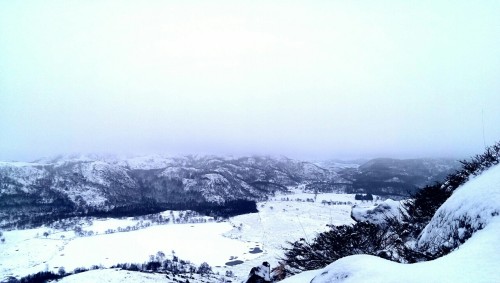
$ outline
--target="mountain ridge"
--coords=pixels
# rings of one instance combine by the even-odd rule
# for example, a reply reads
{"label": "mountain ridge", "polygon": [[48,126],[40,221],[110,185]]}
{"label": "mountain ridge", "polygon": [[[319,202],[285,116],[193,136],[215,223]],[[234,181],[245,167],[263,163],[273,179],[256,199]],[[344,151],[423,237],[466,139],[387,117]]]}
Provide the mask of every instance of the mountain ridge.
{"label": "mountain ridge", "polygon": [[[71,155],[37,160],[33,163],[25,162],[0,162],[0,225],[15,223],[16,211],[22,211],[26,214],[45,215],[56,215],[78,211],[85,213],[92,211],[106,212],[121,207],[153,207],[173,209],[179,207],[189,209],[207,203],[222,205],[227,202],[240,200],[255,201],[264,200],[278,192],[288,193],[289,188],[301,186],[307,192],[358,192],[406,195],[404,191],[400,191],[400,183],[378,181],[377,187],[364,180],[364,171],[354,166],[344,166],[340,168],[324,168],[315,163],[280,157],[258,156],[237,157],[195,156],[174,157],[158,155],[141,156],[124,159],[111,156],[87,155]],[[428,171],[422,170],[418,179],[427,179],[439,173],[448,172],[453,168],[448,162],[435,160],[435,164],[443,164],[445,170],[439,170],[431,166]],[[404,180],[406,188],[416,188],[416,184],[411,183],[413,179]],[[389,171],[381,170],[391,178],[400,178]]]}

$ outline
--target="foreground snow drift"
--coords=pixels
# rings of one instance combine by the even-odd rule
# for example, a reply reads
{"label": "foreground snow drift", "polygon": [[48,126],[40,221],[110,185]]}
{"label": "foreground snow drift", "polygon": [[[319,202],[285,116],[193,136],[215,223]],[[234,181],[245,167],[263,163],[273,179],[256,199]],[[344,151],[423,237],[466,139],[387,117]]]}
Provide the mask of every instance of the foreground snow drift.
{"label": "foreground snow drift", "polygon": [[365,255],[356,255],[343,258],[318,271],[305,273],[286,279],[282,283],[298,283],[309,282],[314,283],[353,282],[473,282],[500,282],[500,273],[497,268],[500,264],[500,219],[498,215],[500,208],[500,165],[497,165],[456,190],[452,197],[443,204],[422,234],[419,244],[426,242],[442,245],[448,245],[455,233],[461,233],[460,227],[461,219],[469,219],[469,226],[483,229],[475,232],[470,239],[453,252],[448,255],[432,261],[413,264],[401,264],[388,261],[377,257]]}
{"label": "foreground snow drift", "polygon": [[[377,257],[365,255],[356,255],[341,259],[321,270],[311,283],[356,282],[409,282],[500,282],[500,273],[497,268],[500,264],[500,250],[498,243],[500,232],[500,221],[496,220],[483,230],[478,232],[458,250],[448,255],[433,261],[414,264],[401,264],[388,261]],[[299,281],[282,281],[288,283]]]}

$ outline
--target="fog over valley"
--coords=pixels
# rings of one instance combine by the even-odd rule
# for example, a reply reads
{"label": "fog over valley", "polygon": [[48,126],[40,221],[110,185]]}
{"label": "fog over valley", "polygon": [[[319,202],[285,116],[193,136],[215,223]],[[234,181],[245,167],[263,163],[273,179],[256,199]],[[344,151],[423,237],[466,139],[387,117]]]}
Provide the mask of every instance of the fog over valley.
{"label": "fog over valley", "polygon": [[184,3],[177,1],[118,1],[67,3],[50,0],[25,2],[3,1],[0,6],[0,160],[31,161],[42,157],[75,153],[151,154],[282,155],[300,159],[363,158],[388,157],[402,158],[433,157],[463,158],[477,153],[500,139],[500,111],[498,78],[500,73],[498,17],[498,2],[486,1],[482,5],[461,1],[452,4],[425,2],[413,4],[384,1],[375,3],[315,2],[281,3],[277,1],[231,3],[222,1]]}

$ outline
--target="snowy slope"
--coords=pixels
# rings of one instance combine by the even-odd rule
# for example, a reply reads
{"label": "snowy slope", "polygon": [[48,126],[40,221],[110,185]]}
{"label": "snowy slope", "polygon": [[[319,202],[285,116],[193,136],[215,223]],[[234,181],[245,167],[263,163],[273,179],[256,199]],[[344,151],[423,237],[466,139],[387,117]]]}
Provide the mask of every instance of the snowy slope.
{"label": "snowy slope", "polygon": [[500,214],[500,166],[497,165],[469,181],[465,184],[457,189],[453,194],[438,210],[430,222],[422,232],[418,241],[418,247],[432,253],[443,247],[452,249],[458,246],[476,231],[484,227]]}
{"label": "snowy slope", "polygon": [[47,176],[47,173],[44,169],[41,164],[37,163],[15,162],[0,162],[0,177],[1,183],[0,190],[0,194],[7,194],[15,192],[16,188],[20,187],[23,192],[30,192],[32,189],[29,187],[34,184],[41,179]]}
{"label": "snowy slope", "polygon": [[419,244],[448,245],[455,229],[460,235],[460,220],[464,219],[473,229],[483,228],[475,232],[468,240],[452,253],[432,261],[413,264],[401,264],[388,261],[377,257],[365,255],[356,255],[343,258],[314,273],[310,272],[300,277],[292,277],[281,282],[284,283],[308,282],[315,283],[354,282],[494,282],[500,282],[500,273],[497,268],[500,264],[500,246],[498,242],[500,238],[500,218],[497,214],[500,210],[500,165],[497,165],[457,189],[453,195],[443,204],[420,237]]}

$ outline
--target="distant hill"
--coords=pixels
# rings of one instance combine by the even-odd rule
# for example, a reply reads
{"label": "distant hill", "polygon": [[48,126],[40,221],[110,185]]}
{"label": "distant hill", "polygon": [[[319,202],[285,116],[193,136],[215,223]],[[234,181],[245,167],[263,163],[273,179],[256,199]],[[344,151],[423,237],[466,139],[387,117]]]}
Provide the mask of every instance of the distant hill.
{"label": "distant hill", "polygon": [[39,160],[30,163],[20,162],[0,162],[0,227],[8,227],[15,224],[28,225],[50,218],[70,216],[76,213],[83,214],[109,213],[138,214],[164,209],[214,210],[237,200],[256,201],[264,200],[278,192],[286,192],[292,187],[301,187],[304,191],[333,192],[361,192],[384,195],[407,196],[407,192],[445,176],[453,171],[457,162],[446,160],[417,159],[413,160],[375,159],[361,165],[354,163],[331,163],[325,169],[321,164],[295,160],[284,157],[275,158],[258,156],[231,158],[212,156],[196,156],[172,157],[157,155],[121,159],[110,156],[86,155],[72,155]]}
{"label": "distant hill", "polygon": [[414,193],[416,189],[424,186],[430,184],[444,180],[446,176],[455,171],[460,165],[459,161],[448,159],[402,159],[376,158],[368,161],[360,166],[355,170],[347,170],[340,172],[343,177],[352,180],[353,184],[352,188],[354,192],[362,192],[383,195],[389,195],[405,197],[410,193]]}

